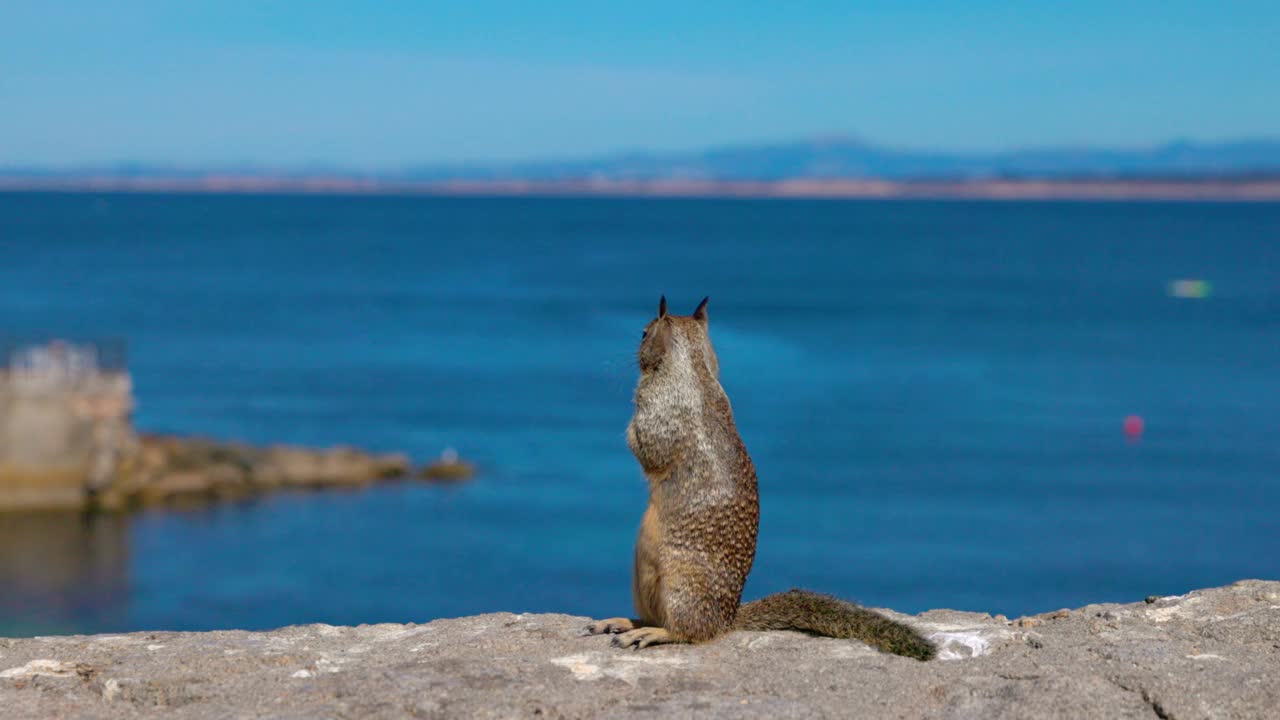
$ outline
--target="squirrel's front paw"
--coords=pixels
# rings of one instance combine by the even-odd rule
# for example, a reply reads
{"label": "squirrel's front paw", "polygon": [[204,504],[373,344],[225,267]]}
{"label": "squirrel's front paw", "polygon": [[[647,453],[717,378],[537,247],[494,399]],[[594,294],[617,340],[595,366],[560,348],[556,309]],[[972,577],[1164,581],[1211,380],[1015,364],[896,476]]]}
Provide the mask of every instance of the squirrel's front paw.
{"label": "squirrel's front paw", "polygon": [[619,647],[633,647],[638,650],[648,646],[669,643],[677,642],[676,638],[664,628],[656,627],[644,627],[631,630],[615,636],[612,640],[613,645]]}
{"label": "squirrel's front paw", "polygon": [[611,618],[589,624],[585,629],[586,633],[591,635],[623,633],[634,629],[635,625],[631,619],[625,618]]}

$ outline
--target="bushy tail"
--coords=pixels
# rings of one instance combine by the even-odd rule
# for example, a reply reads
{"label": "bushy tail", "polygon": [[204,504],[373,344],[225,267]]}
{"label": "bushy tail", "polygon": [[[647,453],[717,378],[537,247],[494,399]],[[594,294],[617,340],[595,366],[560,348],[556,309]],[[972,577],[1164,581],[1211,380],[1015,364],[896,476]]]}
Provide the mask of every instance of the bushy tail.
{"label": "bushy tail", "polygon": [[787,592],[774,594],[742,605],[738,611],[734,625],[735,629],[748,630],[795,630],[833,638],[857,639],[883,651],[921,660],[933,659],[937,648],[912,628],[858,605],[829,595],[794,589]]}

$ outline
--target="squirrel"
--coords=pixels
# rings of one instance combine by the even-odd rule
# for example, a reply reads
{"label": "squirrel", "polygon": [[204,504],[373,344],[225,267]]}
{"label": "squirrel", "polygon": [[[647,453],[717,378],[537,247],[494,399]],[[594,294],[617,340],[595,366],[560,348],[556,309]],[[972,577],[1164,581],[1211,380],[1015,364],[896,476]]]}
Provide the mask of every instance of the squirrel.
{"label": "squirrel", "polygon": [[912,628],[863,607],[829,595],[794,589],[740,605],[743,587],[754,560],[759,518],[759,503],[756,470],[735,425],[730,402],[719,381],[719,363],[708,334],[707,297],[690,316],[669,316],[664,295],[655,318],[645,327],[638,352],[640,379],[635,392],[635,411],[626,431],[627,442],[649,482],[649,502],[642,521],[634,554],[633,599],[639,619],[613,618],[594,622],[585,629],[588,634],[613,634],[612,645],[637,649],[662,643],[704,643],[732,630],[796,630],[822,636],[857,639],[886,652],[922,660],[934,658],[936,648]]}

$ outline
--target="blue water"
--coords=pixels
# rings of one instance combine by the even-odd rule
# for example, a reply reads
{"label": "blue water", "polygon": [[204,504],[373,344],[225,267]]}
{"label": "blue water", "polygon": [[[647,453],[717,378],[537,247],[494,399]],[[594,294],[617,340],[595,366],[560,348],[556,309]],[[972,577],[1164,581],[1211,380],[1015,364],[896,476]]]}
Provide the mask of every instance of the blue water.
{"label": "blue water", "polygon": [[[0,629],[8,633],[272,627],[291,623],[408,621],[500,610],[615,615],[628,612],[631,549],[646,489],[623,438],[635,376],[632,352],[661,292],[683,313],[710,294],[711,330],[739,427],[759,469],[763,509],[759,549],[747,597],[800,585],[910,612],[941,606],[1017,615],[1098,601],[1128,601],[1251,577],[1280,578],[1280,205],[581,199],[490,199],[0,194],[0,335],[127,338],[141,428],[261,442],[345,443],[431,458],[450,445],[484,468],[475,482],[454,489],[403,482],[364,490],[283,494],[200,510],[148,512],[128,518],[0,518],[7,551],[0,558]],[[1171,299],[1165,284],[1183,276],[1213,283],[1205,300]],[[1130,413],[1146,419],[1144,438],[1127,442],[1121,424]]]}

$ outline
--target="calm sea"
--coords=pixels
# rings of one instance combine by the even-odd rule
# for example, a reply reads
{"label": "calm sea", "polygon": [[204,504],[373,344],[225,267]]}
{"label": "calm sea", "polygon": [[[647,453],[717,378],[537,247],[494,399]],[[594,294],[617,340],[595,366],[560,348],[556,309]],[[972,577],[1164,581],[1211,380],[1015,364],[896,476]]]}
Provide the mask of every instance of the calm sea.
{"label": "calm sea", "polygon": [[[192,511],[150,511],[130,517],[0,516],[0,634],[151,629],[265,628],[293,623],[411,621],[500,610],[612,616],[629,612],[631,548],[647,491],[623,438],[635,376],[633,350],[662,293],[685,314],[710,294],[711,330],[740,429],[759,469],[763,509],[759,549],[747,597],[798,586],[911,612],[942,606],[1016,615],[1100,601],[1132,601],[1250,577],[1280,579],[1280,205],[581,199],[490,199],[0,194],[0,335],[127,339],[142,429],[269,443],[350,444],[430,459],[449,446],[484,467],[476,481],[454,489],[404,482],[362,490],[284,494]],[[1179,277],[1212,283],[1206,299],[1170,298],[1166,285]],[[1135,443],[1122,432],[1126,415],[1145,418],[1145,435]]]}

